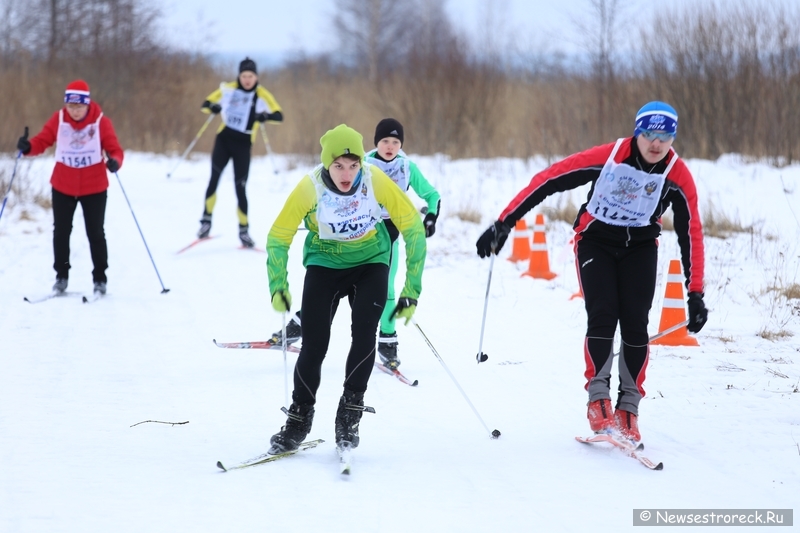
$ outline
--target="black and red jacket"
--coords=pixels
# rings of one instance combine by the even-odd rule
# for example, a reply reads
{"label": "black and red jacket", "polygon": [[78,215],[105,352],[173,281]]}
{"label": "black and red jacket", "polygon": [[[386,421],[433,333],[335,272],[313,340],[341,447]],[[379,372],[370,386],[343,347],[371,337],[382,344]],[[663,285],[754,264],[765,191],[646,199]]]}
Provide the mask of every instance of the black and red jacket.
{"label": "black and red jacket", "polygon": [[[586,210],[586,206],[594,191],[594,186],[616,143],[612,142],[572,155],[536,174],[525,188],[521,190],[502,212],[498,219],[511,227],[528,212],[552,194],[577,188],[588,183],[593,184],[586,201],[581,207],[573,227],[580,237],[619,246],[631,246],[641,242],[659,238],[662,229],[661,218],[668,207],[672,206],[675,231],[677,235],[688,292],[703,292],[704,264],[704,250],[701,219],[699,215],[696,187],[689,169],[681,159],[677,160],[666,178],[658,206],[647,226],[639,227],[614,226],[596,219]],[[664,173],[670,160],[678,156],[672,148],[663,160],[653,165],[646,163],[639,152],[634,136],[623,142],[613,160],[653,174]]]}

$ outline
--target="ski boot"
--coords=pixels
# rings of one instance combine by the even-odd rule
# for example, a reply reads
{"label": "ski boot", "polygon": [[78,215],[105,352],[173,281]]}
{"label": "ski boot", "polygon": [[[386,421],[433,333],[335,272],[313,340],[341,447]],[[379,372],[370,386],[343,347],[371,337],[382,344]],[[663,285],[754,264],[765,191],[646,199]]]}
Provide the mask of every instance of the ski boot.
{"label": "ski boot", "polygon": [[255,241],[251,237],[248,232],[249,226],[247,225],[239,225],[239,238],[242,244],[242,247],[247,248],[255,248]]}
{"label": "ski boot", "polygon": [[343,396],[341,396],[335,419],[335,437],[337,448],[356,448],[359,444],[360,440],[359,433],[359,425],[363,412],[375,413],[374,408],[365,406],[363,400],[364,392],[354,392],[344,388]]}
{"label": "ski boot", "polygon": [[590,402],[588,405],[587,417],[589,421],[591,430],[598,434],[611,432],[615,427],[614,414],[611,405],[610,399],[602,399]]}
{"label": "ski boot", "polygon": [[66,291],[68,284],[68,278],[59,278],[57,277],[56,281],[52,289],[55,293],[62,294]]}
{"label": "ski boot", "polygon": [[309,433],[312,425],[315,410],[313,405],[301,405],[293,402],[288,411],[285,407],[281,409],[287,416],[286,424],[282,427],[280,431],[271,437],[270,442],[271,446],[267,453],[273,455],[297,449]]}
{"label": "ski boot", "polygon": [[[286,326],[286,337],[287,345],[291,345],[300,340],[302,334],[302,330],[299,317],[295,314]],[[276,346],[283,346],[283,330],[279,330],[273,333],[271,338],[270,343]]]}
{"label": "ski boot", "polygon": [[641,436],[638,427],[638,416],[635,414],[619,408],[614,412],[614,419],[616,427],[622,435],[624,437],[638,444],[641,440]]}
{"label": "ski boot", "polygon": [[198,239],[203,239],[208,238],[210,233],[211,227],[211,215],[204,214],[200,221],[201,226],[197,234]]}
{"label": "ski boot", "polygon": [[105,282],[99,281],[95,281],[94,284],[93,289],[93,293],[101,295],[105,295],[107,290],[107,283]]}
{"label": "ski boot", "polygon": [[400,366],[400,361],[397,356],[398,343],[396,333],[388,334],[381,332],[379,336],[378,351],[379,356],[382,363],[385,367],[391,370],[395,370]]}

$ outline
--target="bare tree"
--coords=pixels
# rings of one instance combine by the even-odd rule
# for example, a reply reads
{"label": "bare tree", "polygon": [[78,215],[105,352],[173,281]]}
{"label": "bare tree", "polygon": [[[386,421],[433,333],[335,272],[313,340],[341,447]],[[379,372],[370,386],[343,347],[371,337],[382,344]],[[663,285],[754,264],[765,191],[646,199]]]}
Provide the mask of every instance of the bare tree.
{"label": "bare tree", "polygon": [[343,54],[348,62],[359,70],[366,72],[370,81],[376,81],[379,75],[391,69],[397,62],[397,58],[405,55],[411,43],[409,30],[417,24],[414,0],[336,0],[336,13],[334,17],[334,24]]}
{"label": "bare tree", "polygon": [[589,14],[584,18],[574,18],[574,24],[580,35],[580,44],[587,51],[592,81],[596,88],[595,98],[596,112],[593,123],[594,127],[593,133],[596,138],[606,137],[607,133],[605,129],[611,114],[615,111],[611,106],[615,89],[617,59],[616,54],[620,39],[620,27],[623,17],[623,3],[619,0],[586,0],[590,6]]}

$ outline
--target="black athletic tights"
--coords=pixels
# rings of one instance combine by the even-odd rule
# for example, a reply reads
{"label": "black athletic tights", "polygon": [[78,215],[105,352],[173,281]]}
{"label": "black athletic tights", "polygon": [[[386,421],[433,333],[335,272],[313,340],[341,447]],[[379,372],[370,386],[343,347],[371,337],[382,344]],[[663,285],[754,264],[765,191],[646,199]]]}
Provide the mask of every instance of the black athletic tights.
{"label": "black athletic tights", "polygon": [[334,269],[318,266],[309,266],[306,271],[302,302],[302,347],[295,366],[293,400],[300,404],[314,404],[321,377],[321,367],[329,346],[331,327],[340,299],[347,297],[351,307],[351,329],[352,339],[345,370],[344,388],[357,392],[365,392],[374,365],[377,328],[386,300],[388,277],[388,266],[384,264],[367,264],[345,269]]}
{"label": "black athletic tights", "polygon": [[[233,160],[234,181],[239,213],[246,218],[248,211],[248,203],[246,195],[246,184],[248,179],[251,156],[251,146],[250,135],[234,131],[226,128],[217,135],[212,154],[212,171],[206,194],[206,199],[212,197],[216,192],[221,175],[230,160]],[[211,214],[206,207],[206,214]]]}
{"label": "black athletic tights", "polygon": [[94,282],[107,282],[106,273],[108,257],[107,246],[104,231],[104,221],[107,198],[107,191],[78,197],[66,195],[52,188],[52,198],[54,221],[53,243],[54,253],[54,267],[58,278],[69,278],[70,239],[75,211],[78,203],[81,203],[86,232],[89,242],[94,269],[92,273]]}
{"label": "black athletic tights", "polygon": [[584,297],[587,314],[586,353],[586,368],[587,388],[590,394],[590,401],[608,397],[610,362],[616,328],[619,323],[622,342],[619,371],[620,385],[617,407],[621,406],[634,413],[644,392],[642,385],[644,380],[648,353],[648,320],[655,290],[657,263],[657,245],[655,240],[626,246],[613,246],[584,238],[576,242],[576,256],[580,284]]}

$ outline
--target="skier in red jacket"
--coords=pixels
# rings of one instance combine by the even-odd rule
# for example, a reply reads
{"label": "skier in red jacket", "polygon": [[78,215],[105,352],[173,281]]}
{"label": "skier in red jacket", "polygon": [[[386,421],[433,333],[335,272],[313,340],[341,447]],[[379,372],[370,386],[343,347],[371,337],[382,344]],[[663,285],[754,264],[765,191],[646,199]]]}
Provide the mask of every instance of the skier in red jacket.
{"label": "skier in red jacket", "polygon": [[18,140],[17,148],[25,155],[30,156],[41,154],[52,145],[56,145],[55,155],[56,163],[51,177],[54,224],[53,242],[56,282],[52,290],[61,295],[68,286],[70,249],[69,245],[73,218],[77,203],[81,204],[94,267],[93,274],[94,290],[102,294],[106,293],[107,246],[104,231],[104,220],[109,182],[107,171],[116,172],[120,169],[123,159],[123,154],[111,121],[103,113],[99,105],[91,100],[89,86],[84,80],[76,80],[67,85],[63,108],[56,111],[46,123],[41,132],[31,139],[27,139],[27,128],[24,136]]}
{"label": "skier in red jacket", "polygon": [[[481,235],[476,244],[478,255],[483,258],[499,252],[515,223],[548,196],[591,183],[587,201],[581,207],[574,225],[577,270],[587,313],[587,328],[584,346],[586,389],[589,394],[587,416],[592,430],[599,433],[618,430],[624,437],[637,442],[641,440],[638,424],[638,406],[645,393],[643,386],[649,356],[648,317],[656,286],[657,241],[662,229],[661,216],[671,206],[688,292],[688,330],[697,334],[707,321],[708,312],[704,303],[704,244],[695,182],[688,168],[672,147],[677,132],[678,112],[665,102],[653,101],[642,107],[636,115],[633,135],[574,154],[535,175],[501,213],[497,221]],[[616,406],[612,410],[610,388],[614,336],[618,325],[622,336],[618,368],[620,382]]]}

